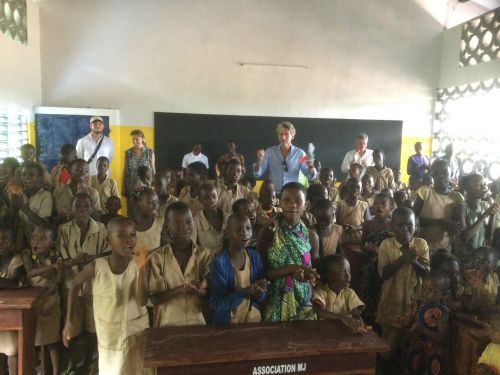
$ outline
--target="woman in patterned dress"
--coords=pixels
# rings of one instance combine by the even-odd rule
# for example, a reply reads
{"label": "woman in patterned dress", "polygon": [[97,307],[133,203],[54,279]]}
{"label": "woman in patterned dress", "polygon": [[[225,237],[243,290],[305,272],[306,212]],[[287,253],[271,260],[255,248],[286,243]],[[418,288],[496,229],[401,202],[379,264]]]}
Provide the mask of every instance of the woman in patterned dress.
{"label": "woman in patterned dress", "polygon": [[135,191],[135,184],[138,168],[143,165],[149,167],[153,175],[156,175],[155,166],[155,156],[154,151],[146,146],[144,133],[140,130],[133,130],[130,134],[132,138],[133,147],[132,147],[125,151],[125,161],[124,165],[122,195],[127,199],[127,213],[129,217],[132,215],[133,208],[132,203],[132,196]]}

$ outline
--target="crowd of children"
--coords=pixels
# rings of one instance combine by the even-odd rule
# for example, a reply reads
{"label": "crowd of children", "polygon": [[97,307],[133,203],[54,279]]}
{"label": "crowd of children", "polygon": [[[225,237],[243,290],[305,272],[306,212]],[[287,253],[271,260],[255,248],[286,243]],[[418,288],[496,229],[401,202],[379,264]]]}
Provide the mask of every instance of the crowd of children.
{"label": "crowd of children", "polygon": [[[336,182],[332,168],[321,168],[317,182],[306,188],[296,181],[284,184],[278,200],[272,180],[264,180],[255,194],[251,178],[243,176],[244,166],[239,158],[226,160],[220,166],[220,176],[209,181],[207,167],[199,161],[188,165],[185,176],[172,170],[158,171],[138,170],[128,218],[120,215],[121,203],[116,182],[108,175],[109,162],[104,156],[97,160],[97,175],[90,177],[87,161],[76,158],[74,146],[66,145],[61,148],[60,163],[49,175],[46,167],[36,161],[33,145],[22,146],[22,164],[8,157],[0,166],[0,290],[28,286],[46,287],[37,304],[36,346],[40,348],[40,358],[49,358],[52,374],[140,374],[152,371],[143,366],[144,329],[150,326],[224,324],[322,319],[338,320],[360,335],[373,328],[391,348],[378,356],[379,374],[450,374],[450,321],[461,318],[491,328],[491,341],[478,362],[478,374],[500,371],[500,335],[494,313],[498,313],[498,249],[494,248],[500,206],[488,188],[486,179],[478,174],[465,175],[457,186],[450,179],[450,164],[438,158],[420,186],[412,183],[412,191],[401,180],[401,170],[386,167],[382,150],[373,151],[374,164],[363,173],[362,165],[351,163],[347,180]],[[17,374],[17,333],[3,330],[0,334],[0,373]],[[483,316],[494,316],[485,322]]]}

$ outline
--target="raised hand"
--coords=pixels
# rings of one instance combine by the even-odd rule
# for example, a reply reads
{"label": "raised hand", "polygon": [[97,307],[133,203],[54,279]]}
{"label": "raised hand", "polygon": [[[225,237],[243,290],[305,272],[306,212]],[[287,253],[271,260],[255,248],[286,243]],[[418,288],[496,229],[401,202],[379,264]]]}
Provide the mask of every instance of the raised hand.
{"label": "raised hand", "polygon": [[141,247],[141,248],[135,251],[134,252],[134,260],[137,267],[140,270],[144,268],[148,262],[150,258],[149,257],[149,253],[147,248],[145,247]]}

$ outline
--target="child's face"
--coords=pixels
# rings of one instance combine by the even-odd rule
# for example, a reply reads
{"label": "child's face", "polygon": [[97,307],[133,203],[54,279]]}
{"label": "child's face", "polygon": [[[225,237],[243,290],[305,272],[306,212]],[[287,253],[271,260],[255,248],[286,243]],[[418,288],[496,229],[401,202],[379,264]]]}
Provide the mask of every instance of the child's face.
{"label": "child's face", "polygon": [[373,160],[376,166],[383,166],[384,159],[382,154],[379,152],[373,152]]}
{"label": "child's face", "polygon": [[402,174],[402,171],[399,169],[395,169],[394,171],[393,169],[394,178],[396,182],[399,182]]}
{"label": "child's face", "polygon": [[323,171],[320,175],[320,182],[325,186],[329,186],[333,183],[334,177],[333,171],[329,170],[325,170],[327,171]]}
{"label": "child's face", "polygon": [[327,273],[327,280],[330,286],[337,288],[344,288],[349,286],[351,278],[350,269],[350,264],[345,260],[342,262],[338,262],[331,266]]}
{"label": "child's face", "polygon": [[209,210],[213,210],[217,209],[218,197],[218,196],[217,192],[215,188],[212,189],[208,191],[206,190],[202,190],[199,192],[199,196],[198,198],[204,209]]}
{"label": "child's face", "polygon": [[62,160],[64,163],[69,164],[74,160],[76,159],[76,150],[73,150],[68,154],[63,157]]}
{"label": "child's face", "polygon": [[193,169],[188,167],[187,170],[186,176],[186,180],[187,184],[192,185],[197,185],[201,183],[202,182],[202,178],[200,174],[196,173]]}
{"label": "child's face", "polygon": [[35,159],[35,151],[33,147],[25,147],[21,148],[21,158],[22,158],[24,162],[30,161],[34,161]]}
{"label": "child's face", "polygon": [[310,203],[313,204],[318,201],[322,199],[328,199],[328,192],[326,188],[322,185],[317,185],[315,186],[320,186],[321,188],[314,192],[313,196],[311,197],[310,198]]}
{"label": "child's face", "polygon": [[152,177],[152,171],[149,169],[147,169],[144,174],[145,180],[147,181],[151,181]]}
{"label": "child's face", "polygon": [[194,224],[192,215],[191,210],[187,209],[187,210],[177,212],[175,211],[170,211],[167,218],[167,227],[169,234],[171,238],[174,242],[179,242],[184,243],[189,242],[194,229]]}
{"label": "child's face", "polygon": [[382,196],[376,196],[376,197],[373,204],[373,210],[376,216],[383,219],[387,218],[390,214],[392,209],[391,202],[386,198]]}
{"label": "child's face", "polygon": [[346,186],[346,195],[347,199],[352,200],[357,200],[360,194],[360,187],[359,183],[357,183],[349,182]]}
{"label": "child's face", "polygon": [[281,206],[283,216],[287,222],[292,223],[297,223],[302,215],[304,211],[305,207],[305,195],[301,190],[297,189],[288,189],[282,192],[280,202],[280,208]]}
{"label": "child's face", "polygon": [[232,246],[240,248],[247,248],[248,244],[252,237],[252,225],[248,218],[232,220],[229,226],[227,226],[226,233],[227,239],[228,237],[229,246]]}
{"label": "child's face", "polygon": [[367,193],[373,191],[373,187],[374,183],[373,178],[369,175],[364,175],[362,179],[362,184],[363,192]]}
{"label": "child's face", "polygon": [[135,225],[130,221],[125,221],[120,223],[113,226],[111,231],[108,234],[107,239],[112,251],[117,253],[121,256],[126,257],[130,257],[135,249],[136,243],[136,232]]}
{"label": "child's face", "polygon": [[349,169],[349,177],[359,178],[361,173],[361,172],[357,166],[351,165]]}
{"label": "child's face", "polygon": [[22,169],[22,180],[24,189],[28,191],[34,191],[39,190],[42,186],[42,179],[38,172],[36,168],[28,167],[26,167]]}
{"label": "child's face", "polygon": [[141,214],[147,217],[154,217],[158,215],[159,211],[159,202],[157,194],[154,191],[149,193],[143,193],[138,203],[138,208]]}
{"label": "child's face", "polygon": [[399,214],[393,217],[392,223],[392,227],[395,234],[396,240],[403,245],[409,244],[413,237],[415,230],[415,219],[413,215],[409,214]]}
{"label": "child's face", "polygon": [[269,184],[264,186],[260,189],[259,196],[259,201],[263,207],[268,208],[268,209],[273,206],[276,199],[276,195],[273,184]]}
{"label": "child's face", "polygon": [[265,155],[265,150],[263,149],[259,149],[256,151],[256,155],[257,159],[263,159]]}
{"label": "child's face", "polygon": [[0,165],[0,187],[3,188],[6,186],[11,177],[9,168],[3,165]]}
{"label": "child's face", "polygon": [[445,163],[435,163],[432,167],[431,173],[434,181],[434,186],[437,188],[444,189],[448,188],[450,180],[450,167]]}
{"label": "child's face", "polygon": [[333,207],[329,207],[327,208],[323,208],[315,210],[313,208],[312,212],[316,220],[316,223],[319,228],[325,228],[327,227],[333,222],[334,218],[334,211]]}
{"label": "child's face", "polygon": [[54,244],[54,240],[53,235],[51,231],[43,228],[37,227],[33,233],[31,240],[31,246],[33,253],[39,256],[44,255],[48,255],[50,251]]}
{"label": "child's face", "polygon": [[116,215],[121,208],[121,202],[119,198],[113,196],[109,198],[108,199],[106,203],[106,208],[109,213],[112,214]]}
{"label": "child's face", "polygon": [[163,177],[161,178],[164,178],[166,182],[166,184],[167,186],[170,182],[171,184],[172,178],[172,172],[169,170],[168,170],[163,173]]}
{"label": "child's face", "polygon": [[471,178],[467,186],[467,196],[473,199],[483,199],[487,197],[488,193],[488,189],[487,185],[482,176],[478,175]]}
{"label": "child's face", "polygon": [[474,267],[480,270],[484,273],[488,274],[494,271],[496,264],[497,260],[495,254],[479,249],[474,252],[472,259],[472,263]]}
{"label": "child's face", "polygon": [[461,278],[461,276],[459,264],[457,261],[448,261],[450,262],[446,262],[441,265],[440,270],[449,277],[450,281],[450,285],[451,289],[456,289],[459,285]]}
{"label": "child's face", "polygon": [[242,207],[241,208],[241,213],[247,216],[249,219],[252,226],[255,225],[256,221],[256,210],[254,204],[251,202],[249,202]]}
{"label": "child's face", "polygon": [[438,302],[443,298],[443,294],[441,290],[437,284],[436,281],[428,277],[425,277],[422,283],[421,291],[422,299],[427,302],[433,302],[437,303]]}
{"label": "child's face", "polygon": [[225,180],[225,182],[232,185],[237,184],[241,177],[242,173],[242,169],[241,165],[231,164],[230,163],[226,169]]}
{"label": "child's face", "polygon": [[11,252],[12,250],[12,235],[9,231],[5,230],[0,230],[0,255],[3,255]]}
{"label": "child's face", "polygon": [[84,182],[87,180],[89,172],[89,167],[87,163],[82,161],[83,162],[78,162],[74,164],[73,165],[70,171],[72,181],[79,182]]}
{"label": "child's face", "polygon": [[155,177],[154,186],[155,191],[159,197],[167,194],[167,187],[168,183],[166,178],[163,176],[158,175]]}
{"label": "child's face", "polygon": [[93,211],[93,209],[91,201],[88,197],[83,197],[79,196],[74,200],[72,208],[72,212],[75,219],[79,221],[85,221],[89,219]]}
{"label": "child's face", "polygon": [[106,160],[101,159],[100,161],[99,159],[97,166],[98,174],[101,175],[105,175],[107,172],[109,168],[109,162]]}

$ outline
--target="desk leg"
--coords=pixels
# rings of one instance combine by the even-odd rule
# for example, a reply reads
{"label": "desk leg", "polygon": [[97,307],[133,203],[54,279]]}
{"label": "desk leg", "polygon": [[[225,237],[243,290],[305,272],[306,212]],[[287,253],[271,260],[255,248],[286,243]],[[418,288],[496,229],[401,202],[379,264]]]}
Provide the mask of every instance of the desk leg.
{"label": "desk leg", "polygon": [[35,360],[36,362],[35,344],[36,314],[34,309],[22,310],[22,328],[18,332],[18,375],[31,375],[35,373]]}

